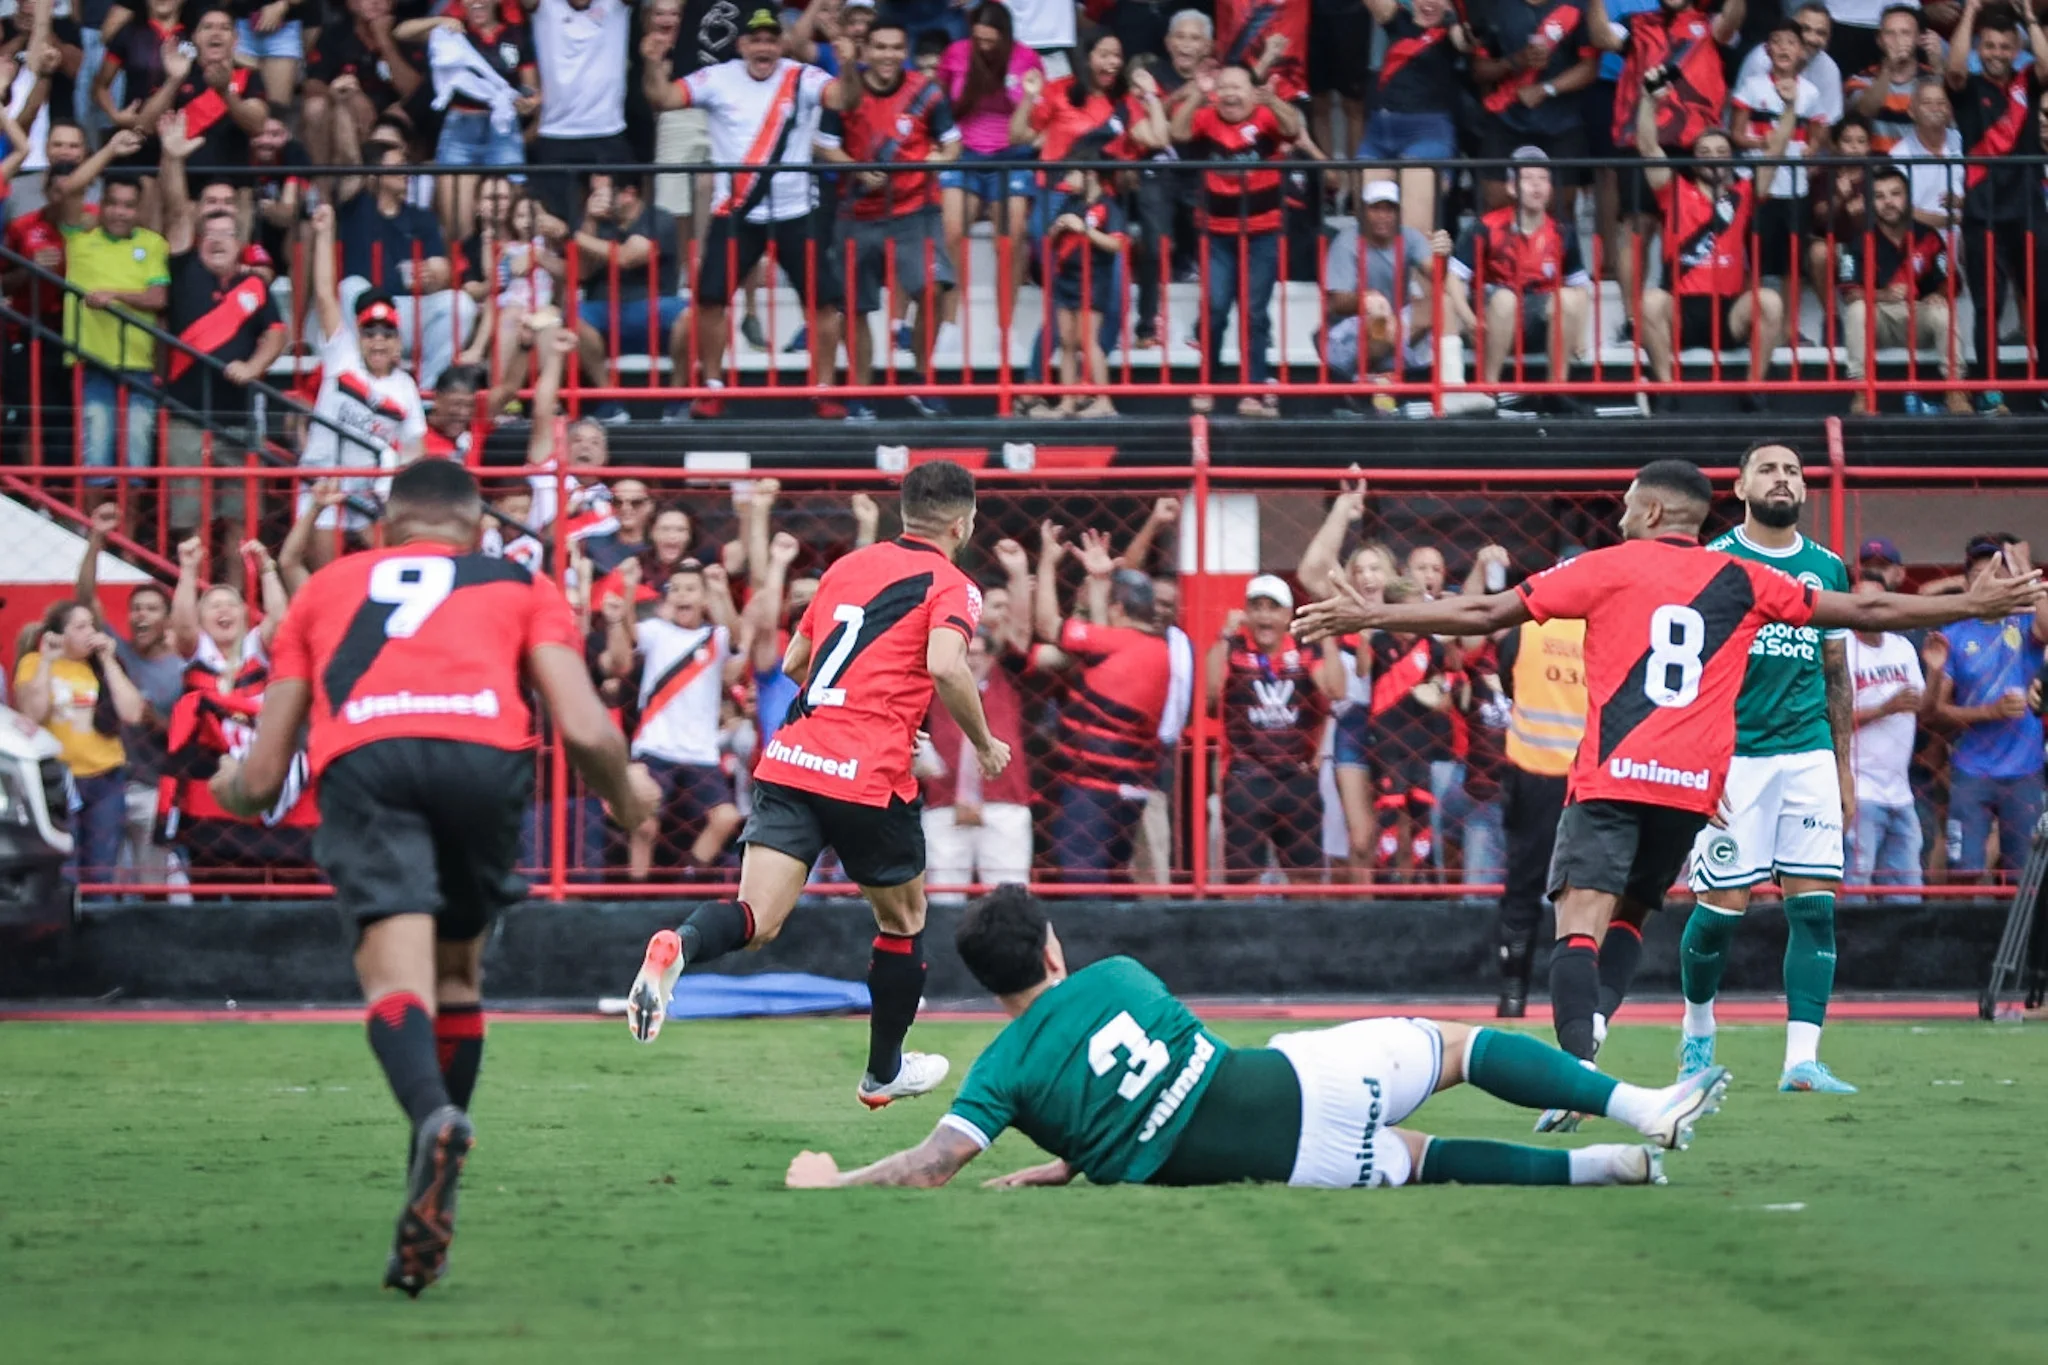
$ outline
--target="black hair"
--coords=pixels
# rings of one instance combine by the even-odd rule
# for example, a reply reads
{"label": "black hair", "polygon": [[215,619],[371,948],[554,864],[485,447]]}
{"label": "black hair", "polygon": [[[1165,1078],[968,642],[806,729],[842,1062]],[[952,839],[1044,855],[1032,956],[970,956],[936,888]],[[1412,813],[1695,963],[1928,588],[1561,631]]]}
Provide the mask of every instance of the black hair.
{"label": "black hair", "polygon": [[909,471],[903,479],[900,498],[901,515],[905,525],[931,526],[971,512],[975,504],[974,475],[964,467],[951,461],[939,460],[919,465]]}
{"label": "black hair", "polygon": [[1640,487],[1680,495],[1698,504],[1702,515],[1712,506],[1713,490],[1707,476],[1692,462],[1680,459],[1664,459],[1651,462],[1638,471],[1635,481]]}
{"label": "black hair", "polygon": [[1883,573],[1860,569],[1858,581],[1874,583],[1889,590]]}
{"label": "black hair", "polygon": [[1092,96],[1099,93],[1114,101],[1122,100],[1129,92],[1128,54],[1109,87],[1097,89],[1091,63],[1092,53],[1104,41],[1115,39],[1123,46],[1120,35],[1112,29],[1101,29],[1091,35],[1078,51],[1076,59],[1071,63],[1072,73],[1067,92],[1068,104],[1077,109],[1084,107]]}
{"label": "black hair", "polygon": [[928,54],[942,54],[951,44],[950,34],[943,30],[928,30],[917,33],[913,48],[913,56],[920,56]]}
{"label": "black hair", "polygon": [[1771,26],[1767,34],[1767,38],[1774,38],[1782,33],[1789,33],[1796,39],[1803,40],[1803,33],[1799,25],[1788,16],[1780,19]]}
{"label": "black hair", "polygon": [[2016,17],[2008,7],[2000,5],[1983,8],[1976,22],[1975,31],[1978,36],[1986,31],[1991,30],[2012,34],[2017,38],[2020,26]]}
{"label": "black hair", "polygon": [[[97,682],[97,695],[92,714],[92,730],[103,736],[111,737],[120,735],[121,724],[107,680],[105,665],[96,654],[90,654],[82,661]],[[74,611],[84,610],[91,616],[96,630],[103,628],[98,613],[85,603],[75,598],[66,598],[51,604],[43,615],[43,630],[47,633],[62,635]]]}
{"label": "black hair", "polygon": [[1907,171],[1896,163],[1886,162],[1879,165],[1870,172],[1869,180],[1873,188],[1880,182],[1897,181],[1910,187],[1910,179]]}
{"label": "black hair", "polygon": [[884,15],[872,20],[866,36],[870,41],[877,31],[891,30],[902,33],[907,52],[911,45],[911,34],[906,24],[892,15]]}
{"label": "black hair", "polygon": [[1994,557],[2002,553],[2006,547],[2020,543],[2019,537],[2009,532],[1994,531],[1978,533],[1972,536],[1966,546],[1965,557],[1966,564],[1974,564],[1982,560]]}
{"label": "black hair", "polygon": [[1917,28],[1924,30],[1924,19],[1917,4],[1894,3],[1886,5],[1880,14],[1878,27],[1881,28],[1884,21],[1895,14],[1905,14],[1912,18]]}
{"label": "black hair", "polygon": [[436,385],[437,396],[451,391],[475,393],[487,386],[487,376],[480,365],[457,364],[444,371]]}
{"label": "black hair", "polygon": [[1747,472],[1748,465],[1754,456],[1765,449],[1780,448],[1789,451],[1792,455],[1803,467],[1805,463],[1803,455],[1790,442],[1776,439],[1765,439],[1754,442],[1744,450],[1738,459],[1738,476]]}
{"label": "black hair", "polygon": [[106,175],[103,180],[102,191],[103,197],[106,190],[119,186],[134,189],[139,199],[142,193],[141,178],[129,175]]}
{"label": "black hair", "polygon": [[268,116],[275,119],[289,127],[294,116],[294,111],[290,103],[274,100],[266,100],[265,103]]}
{"label": "black hair", "polygon": [[421,459],[407,466],[393,478],[388,499],[394,518],[402,512],[431,522],[472,521],[481,517],[481,496],[477,479],[462,465],[446,459]]}
{"label": "black hair", "polygon": [[130,590],[130,601],[137,595],[146,593],[155,595],[162,599],[167,610],[171,607],[172,599],[171,590],[156,582],[152,581],[138,584]]}
{"label": "black hair", "polygon": [[1843,131],[1852,128],[1860,128],[1870,137],[1875,137],[1875,128],[1871,121],[1861,113],[1850,111],[1834,124],[1831,130],[1831,141],[1838,145]]}
{"label": "black hair", "polygon": [[957,926],[955,944],[957,953],[979,984],[993,995],[1015,995],[1042,983],[1047,975],[1044,959],[1048,922],[1042,906],[1023,884],[1005,883],[967,909]]}

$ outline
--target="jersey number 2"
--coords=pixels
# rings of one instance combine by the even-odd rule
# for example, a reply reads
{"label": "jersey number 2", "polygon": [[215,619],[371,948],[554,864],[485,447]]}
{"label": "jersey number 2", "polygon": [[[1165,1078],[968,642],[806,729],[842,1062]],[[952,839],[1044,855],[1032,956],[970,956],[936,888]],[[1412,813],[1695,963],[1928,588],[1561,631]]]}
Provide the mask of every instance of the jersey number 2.
{"label": "jersey number 2", "polygon": [[1127,1072],[1118,1086],[1118,1095],[1127,1101],[1135,1100],[1158,1076],[1171,1059],[1167,1044],[1147,1035],[1128,1011],[1119,1013],[1089,1039],[1088,1050],[1090,1067],[1097,1077],[1106,1075],[1117,1065],[1119,1048],[1128,1053]]}
{"label": "jersey number 2", "polygon": [[857,605],[843,603],[834,608],[833,619],[842,627],[831,651],[812,674],[806,694],[806,702],[813,707],[836,707],[845,705],[846,690],[831,684],[845,669],[856,647],[865,618],[864,609]]}
{"label": "jersey number 2", "polygon": [[387,638],[403,639],[412,637],[453,591],[455,579],[455,565],[453,559],[437,556],[396,557],[382,561],[372,568],[368,586],[368,596],[371,601],[396,607],[385,622],[384,632]]}
{"label": "jersey number 2", "polygon": [[1658,707],[1677,708],[1688,706],[1697,697],[1703,670],[1702,654],[1706,639],[1706,626],[1701,613],[1689,606],[1667,604],[1657,608],[1650,620],[1650,651],[1643,685],[1647,698]]}

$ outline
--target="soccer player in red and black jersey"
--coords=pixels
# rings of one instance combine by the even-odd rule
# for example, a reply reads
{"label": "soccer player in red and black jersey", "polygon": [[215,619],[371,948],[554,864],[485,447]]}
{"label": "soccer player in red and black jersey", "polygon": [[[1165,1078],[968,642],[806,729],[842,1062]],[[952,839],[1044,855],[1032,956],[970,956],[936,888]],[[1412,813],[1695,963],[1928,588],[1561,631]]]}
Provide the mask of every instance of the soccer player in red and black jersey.
{"label": "soccer player in red and black jersey", "polygon": [[1564,380],[1584,336],[1591,282],[1573,225],[1550,214],[1553,192],[1552,173],[1541,148],[1527,147],[1515,151],[1518,161],[1509,184],[1510,205],[1488,213],[1467,230],[1449,262],[1452,279],[1447,295],[1468,337],[1477,329],[1472,291],[1475,284],[1484,286],[1485,330],[1481,372],[1484,383],[1497,383],[1509,355],[1540,349],[1547,355],[1549,378]]}
{"label": "soccer player in red and black jersey", "polygon": [[533,798],[535,727],[526,692],[537,691],[578,770],[626,829],[652,813],[655,792],[645,772],[629,768],[626,745],[592,687],[578,627],[554,582],[475,550],[483,513],[475,477],[453,462],[424,459],[391,481],[385,548],[342,558],[313,575],[293,602],[275,643],[272,675],[254,742],[241,765],[225,760],[211,787],[222,808],[247,816],[272,806],[287,777],[302,725],[324,816],[313,849],[340,906],[359,926],[354,962],[368,1004],[368,1040],[413,1128],[408,1189],[384,1283],[415,1296],[444,1272],[461,1168],[474,1139],[467,1109],[481,1057],[480,957],[490,921],[525,894],[514,869],[523,818]]}
{"label": "soccer player in red and black jersey", "polygon": [[1321,869],[1322,800],[1318,786],[1318,753],[1332,693],[1342,694],[1343,678],[1325,665],[1323,650],[1300,645],[1287,633],[1294,597],[1285,582],[1273,574],[1255,576],[1247,586],[1245,609],[1231,613],[1221,638],[1212,646],[1207,665],[1209,702],[1219,706],[1228,756],[1221,786],[1227,878],[1234,881],[1257,881],[1265,869],[1267,847],[1291,881],[1313,881]]}
{"label": "soccer player in red and black jersey", "polygon": [[[1271,375],[1266,357],[1271,344],[1270,300],[1278,281],[1284,178],[1277,168],[1203,172],[1202,198],[1197,213],[1207,290],[1203,327],[1210,370],[1220,367],[1224,334],[1242,285],[1250,326],[1241,347],[1240,379],[1251,384],[1265,384]],[[1171,120],[1169,134],[1193,160],[1260,164],[1283,156],[1304,130],[1300,113],[1256,81],[1248,68],[1235,64],[1197,78],[1195,97],[1183,93]],[[1248,396],[1239,403],[1242,416],[1277,416],[1276,401]],[[1207,397],[1197,396],[1197,410],[1206,410]]]}
{"label": "soccer player in red and black jersey", "polygon": [[[1946,291],[1952,263],[1945,235],[1916,221],[1913,215],[1908,174],[1898,166],[1886,164],[1869,176],[1874,223],[1861,244],[1847,243],[1837,253],[1837,274],[1842,304],[1842,333],[1850,377],[1861,377],[1872,331],[1878,346],[1906,346],[1940,352],[1942,378],[1956,379],[1958,345],[1950,345],[1950,310]],[[1967,393],[1955,389],[1947,395],[1947,411],[1965,415],[1972,410]],[[1865,411],[1863,394],[1852,399],[1852,413]],[[1874,302],[1876,315],[1873,323],[1869,313]]]}
{"label": "soccer player in red and black jersey", "polygon": [[1700,469],[1683,460],[1661,460],[1642,467],[1626,494],[1620,528],[1626,543],[1570,559],[1503,593],[1465,595],[1399,606],[1367,604],[1339,575],[1330,580],[1336,595],[1303,607],[1296,617],[1296,638],[1316,639],[1374,626],[1472,637],[1558,617],[1585,619],[1584,657],[1588,696],[1587,728],[1573,764],[1550,875],[1559,943],[1552,957],[1550,989],[1559,1046],[1588,1060],[1595,1050],[1595,1016],[1604,985],[1620,995],[1626,981],[1603,982],[1597,947],[1613,919],[1638,926],[1673,883],[1699,831],[1716,811],[1735,743],[1735,704],[1756,632],[1769,622],[1882,632],[2028,610],[2041,594],[2038,572],[1980,580],[1964,598],[1846,594],[1807,587],[1769,566],[1700,547],[1698,534],[1711,508],[1712,487]]}
{"label": "soccer player in red and black jersey", "polygon": [[924,984],[925,847],[912,747],[935,692],[973,747],[985,779],[999,776],[1011,753],[989,730],[966,650],[981,617],[981,593],[952,560],[974,530],[975,496],[972,474],[956,463],[937,461],[912,468],[901,485],[903,536],[856,551],[829,567],[784,654],[782,671],[803,688],[755,764],[752,815],[745,827],[738,899],[700,906],[679,930],[655,933],[628,997],[628,1026],[643,1043],[657,1036],[681,970],[774,938],[793,909],[820,854],[829,846],[872,906],[878,929],[868,974],[871,1002],[869,1060],[856,1097],[871,1109],[931,1091],[945,1079],[949,1064],[940,1056],[903,1051],[902,1042],[916,1015]]}
{"label": "soccer player in red and black jersey", "polygon": [[[1968,0],[1951,41],[1947,72],[1957,128],[1968,157],[2001,158],[2034,150],[2022,144],[2031,127],[2043,72],[2048,69],[2048,38],[2028,2],[2009,9]],[[1971,379],[1989,378],[1997,349],[1996,336],[1987,336],[1983,319],[1998,316],[2009,289],[2023,313],[2028,309],[2029,238],[2036,199],[2028,181],[2035,168],[2016,159],[1967,167],[1962,211],[1963,277],[1979,320]],[[2023,40],[2030,48],[2035,64],[2023,72],[2014,68]],[[1998,399],[1988,394],[1979,400],[1987,409],[1997,407]],[[1974,50],[1981,72],[1971,74],[1968,61]]]}
{"label": "soccer player in red and black jersey", "polygon": [[[1719,128],[1704,133],[1691,145],[1690,155],[1707,163],[1678,174],[1665,167],[1666,154],[1658,139],[1658,108],[1671,99],[1670,86],[1641,96],[1635,143],[1644,160],[1643,176],[1655,196],[1662,224],[1666,288],[1643,288],[1637,329],[1658,382],[1672,381],[1676,351],[1687,345],[1720,348],[1728,342],[1751,342],[1751,383],[1763,381],[1783,331],[1784,302],[1777,290],[1750,283],[1749,256],[1756,207],[1780,171],[1775,165],[1759,166],[1752,175],[1732,162],[1733,141]],[[1761,152],[1765,159],[1782,156],[1798,124],[1793,77],[1779,77],[1783,107]],[[1760,410],[1763,396],[1753,389],[1744,394],[1745,405]],[[1676,403],[1668,395],[1657,400],[1668,412]]]}

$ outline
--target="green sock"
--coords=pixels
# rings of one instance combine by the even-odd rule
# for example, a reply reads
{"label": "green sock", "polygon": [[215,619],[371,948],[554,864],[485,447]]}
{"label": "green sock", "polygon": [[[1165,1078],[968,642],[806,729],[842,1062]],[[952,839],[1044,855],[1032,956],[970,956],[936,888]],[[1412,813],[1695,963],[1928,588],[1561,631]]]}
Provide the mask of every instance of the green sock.
{"label": "green sock", "polygon": [[1605,1116],[1618,1081],[1590,1068],[1571,1055],[1527,1035],[1490,1028],[1478,1029],[1467,1054],[1465,1079],[1476,1088],[1512,1104],[1534,1109],[1558,1108]]}
{"label": "green sock", "polygon": [[1824,1023],[1836,967],[1836,946],[1834,920],[1835,896],[1830,892],[1818,892],[1785,898],[1784,909],[1788,926],[1788,940],[1783,963],[1783,976],[1789,1021],[1817,1025]]}
{"label": "green sock", "polygon": [[[1476,1185],[1570,1185],[1570,1151],[1487,1140],[1431,1138],[1416,1176],[1417,1183],[1452,1183]],[[1559,1052],[1578,1070],[1576,1061]]]}
{"label": "green sock", "polygon": [[1704,1004],[1716,998],[1725,971],[1727,950],[1742,916],[1719,911],[1701,901],[1695,903],[1682,934],[1680,962],[1683,996],[1689,1003]]}

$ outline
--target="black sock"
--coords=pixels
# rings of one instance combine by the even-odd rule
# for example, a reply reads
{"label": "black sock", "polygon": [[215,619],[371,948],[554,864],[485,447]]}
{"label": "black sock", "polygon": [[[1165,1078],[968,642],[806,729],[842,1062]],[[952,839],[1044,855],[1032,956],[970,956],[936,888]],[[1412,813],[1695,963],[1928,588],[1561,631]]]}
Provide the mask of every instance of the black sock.
{"label": "black sock", "polygon": [[438,1065],[434,1025],[424,1000],[409,991],[384,995],[370,1005],[367,1018],[368,1040],[398,1101],[415,1126],[439,1108],[451,1103]]}
{"label": "black sock", "polygon": [[755,922],[751,909],[743,901],[723,901],[700,906],[679,930],[686,964],[697,964],[710,961],[746,946],[754,938]]}
{"label": "black sock", "polygon": [[481,1003],[441,1004],[435,1019],[434,1030],[440,1069],[450,1102],[468,1111],[478,1077],[485,1036],[485,1021]]}
{"label": "black sock", "polygon": [[1599,1013],[1611,1023],[1626,996],[1643,953],[1642,932],[1639,926],[1620,921],[1611,924],[1599,947]]}
{"label": "black sock", "polygon": [[927,975],[921,933],[909,936],[878,933],[874,940],[867,982],[871,993],[870,1046],[867,1071],[875,1081],[885,1083],[894,1079],[901,1067],[901,1043],[915,1019]]}
{"label": "black sock", "polygon": [[1573,934],[1560,939],[1553,952],[1550,967],[1550,990],[1554,1029],[1560,1048],[1582,1060],[1590,1060],[1594,1054],[1593,1017],[1599,996],[1600,970],[1595,941],[1588,935]]}

